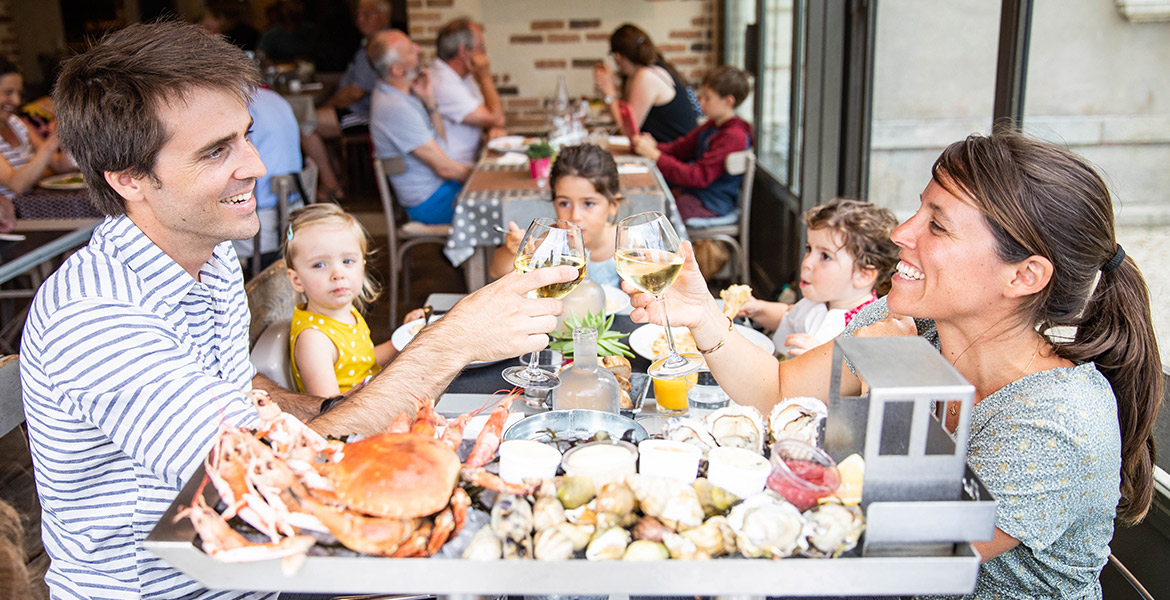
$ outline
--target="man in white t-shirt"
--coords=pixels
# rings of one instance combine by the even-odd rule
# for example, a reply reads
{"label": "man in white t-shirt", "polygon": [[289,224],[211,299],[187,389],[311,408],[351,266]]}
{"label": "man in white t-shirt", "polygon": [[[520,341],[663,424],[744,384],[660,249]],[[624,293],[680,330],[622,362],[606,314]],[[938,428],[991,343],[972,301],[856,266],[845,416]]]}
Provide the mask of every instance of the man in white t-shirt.
{"label": "man in white t-shirt", "polygon": [[437,56],[432,67],[435,99],[446,126],[447,134],[448,154],[455,160],[466,163],[475,163],[485,134],[490,139],[504,134],[505,116],[500,98],[492,78],[483,38],[482,26],[464,17],[450,22],[439,31],[436,41]]}

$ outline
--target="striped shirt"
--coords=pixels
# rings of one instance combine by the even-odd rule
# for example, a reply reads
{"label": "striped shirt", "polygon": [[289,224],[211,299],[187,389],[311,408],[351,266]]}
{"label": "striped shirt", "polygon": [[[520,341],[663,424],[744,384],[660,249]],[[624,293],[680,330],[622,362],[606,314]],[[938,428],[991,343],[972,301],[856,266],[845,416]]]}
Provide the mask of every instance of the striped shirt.
{"label": "striped shirt", "polygon": [[255,371],[248,360],[248,310],[239,263],[230,243],[219,244],[196,281],[125,216],[107,219],[96,228],[88,246],[75,253],[42,285],[32,304],[22,340],[20,367],[29,437],[42,511],[42,542],[52,561],[45,578],[55,598],[257,598],[277,596],[208,590],[144,549],[142,542],[208,452],[220,422],[250,425],[257,415],[245,395]]}
{"label": "striped shirt", "polygon": [[[14,170],[28,163],[35,154],[30,141],[29,131],[23,121],[15,115],[10,115],[6,121],[8,125],[20,141],[19,145],[13,146],[0,137],[0,154],[10,165]],[[11,196],[15,195],[12,190],[0,184],[0,194]]]}

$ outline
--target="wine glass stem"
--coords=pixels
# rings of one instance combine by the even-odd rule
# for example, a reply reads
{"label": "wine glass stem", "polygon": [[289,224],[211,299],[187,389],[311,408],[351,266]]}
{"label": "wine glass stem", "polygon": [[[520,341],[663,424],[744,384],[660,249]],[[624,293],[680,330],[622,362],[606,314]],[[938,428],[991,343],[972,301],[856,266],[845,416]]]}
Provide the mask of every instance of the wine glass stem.
{"label": "wine glass stem", "polygon": [[677,362],[681,357],[677,351],[673,338],[672,331],[665,300],[665,297],[660,296],[656,298],[662,308],[663,317],[666,330],[666,338],[668,343],[670,358],[670,362]]}
{"label": "wine glass stem", "polygon": [[537,368],[540,350],[538,350],[531,353],[530,356],[527,367],[526,372],[528,375],[535,376],[539,374],[539,369]]}

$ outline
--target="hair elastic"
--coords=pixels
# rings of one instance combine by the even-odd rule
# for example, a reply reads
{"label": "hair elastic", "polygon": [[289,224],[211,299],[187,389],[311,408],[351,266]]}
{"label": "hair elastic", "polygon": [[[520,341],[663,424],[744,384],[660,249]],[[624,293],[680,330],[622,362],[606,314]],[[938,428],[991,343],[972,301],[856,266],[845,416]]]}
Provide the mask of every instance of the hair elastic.
{"label": "hair elastic", "polygon": [[1125,253],[1121,245],[1117,243],[1116,251],[1113,257],[1101,267],[1101,272],[1109,272],[1114,270],[1121,265],[1125,257]]}

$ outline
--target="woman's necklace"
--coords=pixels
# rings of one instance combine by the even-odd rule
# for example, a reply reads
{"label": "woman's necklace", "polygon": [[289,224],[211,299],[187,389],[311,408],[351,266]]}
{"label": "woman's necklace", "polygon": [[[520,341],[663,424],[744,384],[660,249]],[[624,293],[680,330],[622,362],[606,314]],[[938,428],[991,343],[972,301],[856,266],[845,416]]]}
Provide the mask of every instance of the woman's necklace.
{"label": "woman's necklace", "polygon": [[[957,417],[959,413],[959,408],[961,404],[959,401],[951,401],[946,403],[948,407],[947,412],[946,427],[949,431],[953,432],[957,426]],[[1029,360],[1020,372],[1018,377],[1013,378],[1011,382],[1027,375],[1031,366],[1038,355],[1041,344],[1045,339],[1037,333],[1037,342],[1033,352]],[[979,336],[968,345],[950,364],[955,367],[957,363],[962,357],[982,336]]]}

